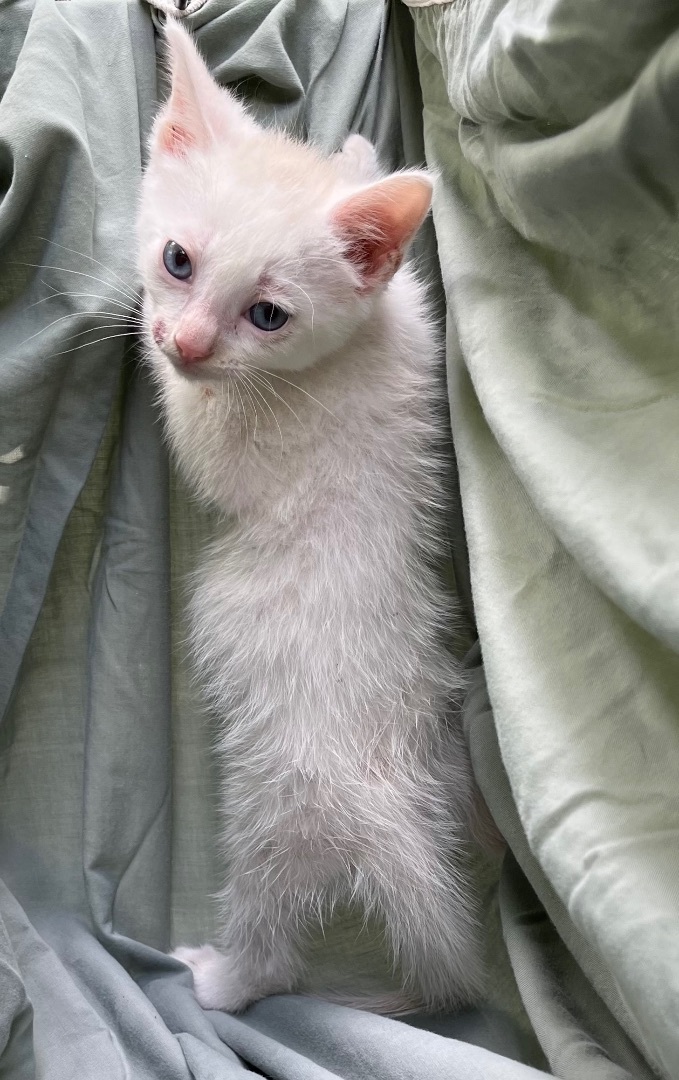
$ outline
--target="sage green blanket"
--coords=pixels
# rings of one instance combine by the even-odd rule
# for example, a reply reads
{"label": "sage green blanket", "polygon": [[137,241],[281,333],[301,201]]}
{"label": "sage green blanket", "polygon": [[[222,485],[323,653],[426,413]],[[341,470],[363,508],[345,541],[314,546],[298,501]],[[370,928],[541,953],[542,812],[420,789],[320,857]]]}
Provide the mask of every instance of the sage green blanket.
{"label": "sage green blanket", "polygon": [[[501,865],[478,868],[488,922],[488,1003],[461,1016],[392,1021],[299,996],[271,998],[236,1018],[199,1009],[187,972],[164,955],[172,943],[207,941],[215,929],[209,896],[220,882],[209,723],[187,669],[183,645],[183,581],[210,526],[174,479],[134,337],[117,324],[136,282],[133,227],[143,148],[158,96],[155,15],[139,0],[0,0],[0,1021],[0,1078],[11,1080],[226,1080],[248,1072],[284,1080],[527,1080],[546,1071],[568,1080],[679,1076],[679,657],[679,360],[675,279],[679,256],[679,9],[667,0],[622,7],[611,0],[467,0],[408,9],[378,0],[192,0],[187,22],[220,81],[238,85],[263,119],[280,121],[331,149],[352,129],[374,140],[389,167],[426,161],[439,172],[433,226],[416,253],[436,292],[438,252],[447,304],[447,360],[461,504],[451,525],[456,577],[474,647],[465,721],[479,781],[509,846]],[[378,964],[377,939],[358,939],[349,920],[314,952],[311,989],[329,967]]]}

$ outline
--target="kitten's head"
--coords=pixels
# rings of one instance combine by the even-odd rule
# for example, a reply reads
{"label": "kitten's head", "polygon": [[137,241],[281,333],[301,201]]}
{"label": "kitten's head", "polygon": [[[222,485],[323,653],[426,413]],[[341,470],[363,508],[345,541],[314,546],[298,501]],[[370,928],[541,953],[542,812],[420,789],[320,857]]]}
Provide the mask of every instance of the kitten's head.
{"label": "kitten's head", "polygon": [[172,81],[171,94],[154,125],[149,162],[143,183],[139,230],[147,334],[154,359],[163,363],[163,357],[187,378],[220,379],[237,369],[302,370],[342,346],[371,315],[378,297],[400,265],[404,251],[429,209],[432,184],[425,172],[407,172],[379,179],[369,145],[353,136],[344,153],[324,158],[313,148],[256,125],[236,99],[213,81],[187,33],[174,23],[167,26]]}

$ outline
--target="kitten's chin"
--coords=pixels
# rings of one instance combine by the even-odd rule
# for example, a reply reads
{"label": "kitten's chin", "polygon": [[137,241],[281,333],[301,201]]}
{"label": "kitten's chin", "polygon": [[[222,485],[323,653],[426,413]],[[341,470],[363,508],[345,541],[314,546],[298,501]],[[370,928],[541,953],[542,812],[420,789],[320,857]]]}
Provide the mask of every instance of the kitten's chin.
{"label": "kitten's chin", "polygon": [[188,382],[195,383],[213,383],[221,381],[224,377],[224,371],[206,361],[195,361],[191,363],[186,363],[170,358],[163,354],[163,359],[174,372]]}

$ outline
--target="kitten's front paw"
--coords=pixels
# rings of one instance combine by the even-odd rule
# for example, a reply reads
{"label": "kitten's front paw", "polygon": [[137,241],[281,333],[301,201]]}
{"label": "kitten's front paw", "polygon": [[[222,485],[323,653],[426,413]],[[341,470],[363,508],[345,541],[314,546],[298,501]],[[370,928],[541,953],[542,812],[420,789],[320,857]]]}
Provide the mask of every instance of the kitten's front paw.
{"label": "kitten's front paw", "polygon": [[192,970],[195,995],[202,1008],[234,1012],[242,1011],[250,1002],[254,995],[248,993],[246,988],[239,984],[230,959],[209,945],[199,947],[179,947],[172,952],[172,957],[187,965]]}

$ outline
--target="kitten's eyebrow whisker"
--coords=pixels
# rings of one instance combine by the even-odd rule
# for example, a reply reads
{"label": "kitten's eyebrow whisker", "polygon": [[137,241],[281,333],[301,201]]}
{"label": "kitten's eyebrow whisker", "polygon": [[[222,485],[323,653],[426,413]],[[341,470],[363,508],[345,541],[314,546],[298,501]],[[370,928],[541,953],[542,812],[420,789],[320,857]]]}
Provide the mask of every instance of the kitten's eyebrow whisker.
{"label": "kitten's eyebrow whisker", "polygon": [[[63,250],[87,259],[94,264],[97,265],[109,273],[121,283],[132,299],[134,295],[134,291],[124,279],[108,266],[88,255],[75,249],[63,245],[57,242],[44,237],[37,237],[44,242],[62,249]],[[139,299],[138,294],[134,299]]]}
{"label": "kitten's eyebrow whisker", "polygon": [[307,299],[311,308],[311,328],[312,336],[315,340],[314,329],[314,325],[315,311],[313,303],[307,292],[297,283],[281,277],[278,280],[285,284],[288,284],[298,289]]}

